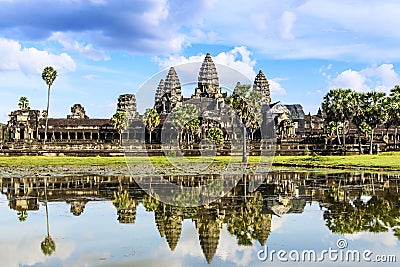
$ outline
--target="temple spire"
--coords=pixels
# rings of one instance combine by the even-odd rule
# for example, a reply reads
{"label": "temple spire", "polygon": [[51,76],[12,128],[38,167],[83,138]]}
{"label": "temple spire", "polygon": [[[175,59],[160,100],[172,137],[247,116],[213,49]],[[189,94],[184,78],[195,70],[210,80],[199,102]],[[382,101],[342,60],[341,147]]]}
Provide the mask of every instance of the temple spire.
{"label": "temple spire", "polygon": [[254,82],[253,89],[259,91],[261,95],[261,103],[264,104],[270,104],[271,102],[270,92],[269,83],[264,74],[262,70],[260,70],[256,77]]}
{"label": "temple spire", "polygon": [[219,83],[218,76],[215,65],[209,53],[207,53],[202,64],[199,72],[198,83],[199,88],[202,89],[204,88],[207,92],[211,89],[219,88]]}
{"label": "temple spire", "polygon": [[219,85],[218,73],[217,72],[216,67],[209,53],[207,53],[201,65],[198,77],[198,86],[195,88],[195,92],[192,96],[192,98],[196,98],[205,97],[216,99],[219,103],[223,103],[223,98],[227,96],[221,93],[221,89]]}

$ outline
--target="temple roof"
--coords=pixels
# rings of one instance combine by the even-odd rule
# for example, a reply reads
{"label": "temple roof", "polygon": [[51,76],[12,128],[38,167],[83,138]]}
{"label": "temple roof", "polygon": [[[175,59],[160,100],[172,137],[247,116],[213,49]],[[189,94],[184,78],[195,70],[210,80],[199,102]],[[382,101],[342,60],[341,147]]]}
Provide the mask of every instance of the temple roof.
{"label": "temple roof", "polygon": [[[112,123],[111,119],[76,119],[56,118],[48,118],[48,125],[51,126],[72,126],[70,127],[87,126],[95,127],[97,126],[99,127],[107,124],[112,125]],[[45,125],[45,120],[46,119],[43,118],[39,119],[39,125]]]}

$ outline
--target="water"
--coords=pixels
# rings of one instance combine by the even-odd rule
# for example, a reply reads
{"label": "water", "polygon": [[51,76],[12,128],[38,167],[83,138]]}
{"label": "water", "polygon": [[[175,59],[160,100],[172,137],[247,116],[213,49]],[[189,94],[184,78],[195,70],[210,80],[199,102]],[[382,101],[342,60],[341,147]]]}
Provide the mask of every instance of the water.
{"label": "water", "polygon": [[[290,171],[280,170],[269,174],[264,183],[254,192],[247,192],[248,185],[242,182],[222,199],[206,206],[187,208],[165,205],[148,196],[129,178],[121,176],[101,176],[97,175],[63,176],[40,178],[0,178],[1,191],[0,200],[0,266],[261,266],[294,265],[298,266],[321,265],[341,266],[378,265],[374,260],[379,256],[387,261],[400,261],[400,214],[399,173],[365,173],[320,171]],[[359,261],[344,257],[350,249],[360,254]],[[315,250],[316,258],[302,259],[302,252]],[[337,258],[333,255],[321,254],[323,250],[337,252]],[[362,254],[369,251],[370,262],[366,262]],[[381,265],[398,266],[392,262],[386,262]],[[278,250],[283,250],[278,259]]]}

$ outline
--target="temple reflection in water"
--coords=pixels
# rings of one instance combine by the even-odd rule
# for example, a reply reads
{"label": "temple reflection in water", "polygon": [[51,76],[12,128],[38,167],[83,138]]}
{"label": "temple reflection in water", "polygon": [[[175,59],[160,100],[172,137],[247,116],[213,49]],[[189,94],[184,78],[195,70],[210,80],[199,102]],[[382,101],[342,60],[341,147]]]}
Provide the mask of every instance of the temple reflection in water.
{"label": "temple reflection in water", "polygon": [[[66,202],[70,207],[70,212],[76,217],[85,212],[85,205],[91,201],[111,201],[116,210],[118,222],[125,224],[135,224],[137,205],[143,205],[147,212],[154,212],[155,223],[161,237],[165,238],[171,251],[175,249],[180,240],[183,220],[191,220],[197,229],[200,245],[207,263],[211,263],[218,247],[222,227],[225,225],[229,233],[235,237],[239,245],[250,246],[257,242],[264,246],[270,234],[273,216],[283,216],[288,213],[302,213],[306,205],[314,201],[319,203],[326,225],[332,233],[382,232],[391,231],[400,239],[400,219],[399,174],[381,173],[354,173],[273,171],[267,175],[264,182],[256,191],[250,192],[253,176],[249,175],[245,177],[229,192],[223,197],[207,205],[198,207],[185,207],[169,205],[147,195],[135,182],[133,178],[122,176],[98,176],[92,175],[35,177],[29,178],[0,178],[0,186],[3,194],[7,196],[10,209],[15,210],[20,222],[29,219],[28,214],[39,210],[40,203],[55,202]],[[177,182],[184,180],[177,177],[164,177]]]}

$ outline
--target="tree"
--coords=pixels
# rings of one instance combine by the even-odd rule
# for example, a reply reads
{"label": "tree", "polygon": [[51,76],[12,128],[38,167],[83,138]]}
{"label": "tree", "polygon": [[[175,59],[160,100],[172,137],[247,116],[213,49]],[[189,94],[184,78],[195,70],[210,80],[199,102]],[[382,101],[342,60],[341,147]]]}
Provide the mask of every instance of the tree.
{"label": "tree", "polygon": [[231,96],[228,97],[227,102],[230,107],[234,110],[241,119],[243,124],[242,133],[243,131],[243,141],[242,160],[243,164],[247,162],[247,128],[250,128],[253,132],[258,129],[261,124],[262,119],[261,112],[261,97],[258,96],[256,91],[251,89],[251,85],[247,84],[242,85],[239,81],[235,87],[234,91]]}
{"label": "tree", "polygon": [[19,100],[18,107],[22,110],[30,110],[30,107],[28,98],[26,97],[21,96]]}
{"label": "tree", "polygon": [[185,129],[187,133],[187,138],[189,142],[189,135],[191,138],[192,142],[194,141],[195,137],[195,135],[199,134],[201,129],[200,126],[200,120],[197,118],[191,120],[185,125]]}
{"label": "tree", "polygon": [[123,111],[116,111],[116,113],[111,117],[113,124],[114,128],[116,129],[119,134],[119,141],[120,147],[122,144],[122,132],[124,128],[125,128],[127,124],[127,120],[126,113]]}
{"label": "tree", "polygon": [[43,253],[45,256],[49,256],[54,253],[56,249],[56,245],[54,241],[51,237],[50,235],[49,224],[48,207],[47,194],[47,179],[46,177],[44,183],[45,197],[45,203],[46,217],[47,235],[43,241],[41,243],[41,249]]}
{"label": "tree", "polygon": [[373,147],[374,131],[376,127],[384,123],[388,118],[386,109],[385,108],[385,93],[373,91],[366,93],[365,100],[365,108],[364,106],[365,113],[365,121],[371,128],[371,132],[370,149],[369,153],[372,154],[373,152]]}
{"label": "tree", "polygon": [[251,90],[249,94],[248,100],[249,104],[252,109],[252,111],[250,114],[249,119],[249,127],[251,134],[251,139],[254,140],[254,132],[261,127],[262,121],[263,120],[261,110],[261,92],[260,92],[256,90]]}
{"label": "tree", "polygon": [[27,210],[21,209],[23,210],[20,210],[17,212],[18,218],[20,222],[24,222],[26,221],[28,217],[28,213]]}
{"label": "tree", "polygon": [[49,109],[50,99],[50,90],[57,76],[57,72],[53,67],[49,66],[48,66],[46,67],[45,67],[42,73],[42,78],[46,83],[48,87],[47,102],[46,112],[45,131],[44,144],[47,138],[48,120]]}
{"label": "tree", "polygon": [[224,136],[223,131],[219,128],[211,128],[207,130],[206,134],[207,138],[211,140],[217,145],[223,144],[224,140]]}
{"label": "tree", "polygon": [[198,112],[197,107],[193,104],[186,104],[184,105],[179,107],[175,107],[172,111],[172,123],[179,129],[178,140],[179,144],[182,140],[182,137],[183,131],[189,127],[191,121],[196,120],[198,120]]}
{"label": "tree", "polygon": [[[339,88],[330,90],[323,98],[322,108],[326,115],[327,122],[334,122],[338,124],[341,123],[342,125],[343,146],[345,149],[345,139],[346,129],[349,123],[352,119],[354,115],[354,110],[356,103],[357,98],[356,98],[351,89],[343,89]],[[341,146],[341,142],[339,132],[339,127],[336,127],[338,142]]]}
{"label": "tree", "polygon": [[46,110],[42,110],[42,117],[45,118],[47,117],[47,114]]}
{"label": "tree", "polygon": [[155,108],[147,108],[142,118],[143,122],[148,130],[149,132],[149,141],[150,145],[152,141],[151,137],[152,133],[157,126],[159,125],[160,121],[160,117]]}
{"label": "tree", "polygon": [[365,112],[364,108],[365,104],[365,97],[366,97],[365,93],[352,92],[352,98],[354,99],[355,103],[353,111],[353,116],[351,121],[357,128],[358,137],[359,153],[361,154],[363,153],[362,146],[362,138],[361,140],[363,126],[365,123]]}
{"label": "tree", "polygon": [[390,95],[388,99],[388,105],[387,109],[388,113],[388,119],[386,123],[388,129],[391,126],[395,126],[394,143],[395,148],[397,148],[397,136],[398,128],[400,124],[400,87],[399,85],[395,85],[395,87],[391,89],[391,91]]}

